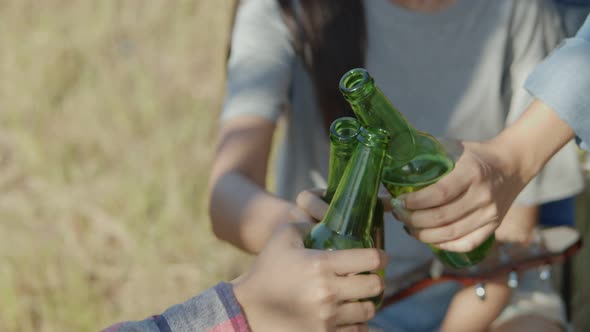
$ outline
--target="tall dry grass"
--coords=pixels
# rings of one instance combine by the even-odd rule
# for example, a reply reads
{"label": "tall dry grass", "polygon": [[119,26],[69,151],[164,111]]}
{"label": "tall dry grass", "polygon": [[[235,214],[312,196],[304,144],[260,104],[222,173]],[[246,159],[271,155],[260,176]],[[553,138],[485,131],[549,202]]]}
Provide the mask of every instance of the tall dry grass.
{"label": "tall dry grass", "polygon": [[[207,177],[213,150],[214,123],[221,99],[226,39],[232,0],[102,0],[98,1],[54,0],[0,0],[0,331],[95,331],[117,321],[144,318],[193,295],[223,279],[230,279],[243,270],[250,259],[212,237],[205,206]],[[580,332],[588,329],[588,282],[590,250],[588,246],[575,258],[574,321]],[[589,196],[585,194],[579,201],[579,221],[586,238],[590,237],[587,208]]]}
{"label": "tall dry grass", "polygon": [[0,331],[94,331],[120,320],[144,318],[191,296],[223,279],[228,279],[238,274],[248,260],[234,249],[217,241],[211,233],[205,207],[207,176],[213,151],[214,121],[219,108],[223,81],[223,66],[231,0],[112,0],[90,1],[60,0],[20,0],[0,2]]}

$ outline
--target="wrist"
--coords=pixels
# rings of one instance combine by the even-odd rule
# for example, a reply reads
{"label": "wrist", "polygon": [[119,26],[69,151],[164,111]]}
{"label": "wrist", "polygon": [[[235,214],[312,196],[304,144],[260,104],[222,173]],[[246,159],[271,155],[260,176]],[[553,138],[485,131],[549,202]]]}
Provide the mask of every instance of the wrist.
{"label": "wrist", "polygon": [[250,304],[251,298],[249,292],[244,284],[245,280],[248,277],[244,274],[229,282],[232,286],[232,290],[236,299],[240,305],[243,312],[246,307],[250,307],[249,302]]}
{"label": "wrist", "polygon": [[259,331],[259,322],[261,322],[260,316],[258,308],[260,307],[258,303],[256,303],[256,292],[251,290],[251,288],[248,283],[248,274],[244,274],[230,282],[234,295],[249,326],[252,331]]}
{"label": "wrist", "polygon": [[527,141],[516,141],[507,135],[501,135],[488,142],[490,148],[497,158],[497,166],[507,178],[514,179],[523,184],[523,187],[536,175],[542,166],[542,162],[530,154],[530,148],[527,149]]}
{"label": "wrist", "polygon": [[527,183],[540,171],[550,158],[574,137],[574,132],[551,108],[539,100],[532,103],[521,117],[490,142],[505,166],[512,175],[516,176]]}

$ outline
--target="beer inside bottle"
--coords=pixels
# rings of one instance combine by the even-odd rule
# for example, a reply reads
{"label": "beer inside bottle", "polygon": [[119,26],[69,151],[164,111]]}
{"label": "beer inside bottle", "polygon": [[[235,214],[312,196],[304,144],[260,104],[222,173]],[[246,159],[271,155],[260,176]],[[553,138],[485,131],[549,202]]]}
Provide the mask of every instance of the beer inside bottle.
{"label": "beer inside bottle", "polygon": [[[382,180],[387,190],[394,197],[409,193],[416,191],[436,182],[452,170],[454,166],[452,162],[449,158],[441,158],[435,155],[425,155],[417,157],[407,164],[397,169],[387,168],[383,170]],[[443,250],[430,246],[431,249],[438,259],[446,265],[455,268],[462,268],[474,265],[483,260],[486,256],[489,250],[496,240],[493,234],[483,243],[475,249],[469,252],[464,253],[452,252]]]}
{"label": "beer inside bottle", "polygon": [[[378,192],[388,140],[387,132],[374,128],[361,128],[360,132],[357,137],[357,145],[337,187],[326,214],[320,223],[315,226],[303,242],[307,248],[325,250],[337,250],[359,248],[375,248],[373,221],[373,217],[378,198]],[[382,301],[382,295],[372,299],[378,307]]]}
{"label": "beer inside bottle", "polygon": [[[373,79],[366,70],[358,68],[345,73],[340,82],[340,89],[344,97],[350,104],[362,126],[371,126],[381,128],[388,132],[391,138],[383,172],[382,181],[390,194],[394,197],[421,189],[437,181],[453,169],[454,163],[438,140],[427,133],[416,130],[389,101],[375,84]],[[431,246],[433,253],[445,264],[454,268],[464,268],[478,263],[485,258],[495,239],[493,235],[475,249],[466,253],[458,253],[441,250]]]}

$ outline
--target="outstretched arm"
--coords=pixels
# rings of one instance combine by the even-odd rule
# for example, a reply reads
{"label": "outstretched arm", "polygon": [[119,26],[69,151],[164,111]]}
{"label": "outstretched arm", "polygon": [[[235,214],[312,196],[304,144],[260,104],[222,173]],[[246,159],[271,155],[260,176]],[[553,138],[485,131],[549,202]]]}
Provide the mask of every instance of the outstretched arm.
{"label": "outstretched arm", "polygon": [[227,88],[221,120],[217,151],[212,167],[209,208],[214,232],[221,239],[225,240],[250,253],[258,253],[269,238],[272,230],[277,224],[287,222],[286,217],[289,211],[294,205],[273,195],[265,190],[268,160],[276,125],[289,98],[292,64],[295,58],[291,42],[291,34],[282,19],[278,1],[272,0],[251,0],[239,2],[231,43],[231,51],[227,66]]}
{"label": "outstretched arm", "polygon": [[517,195],[555,153],[574,137],[574,132],[549,106],[536,99],[518,120],[496,137],[486,142],[464,142],[465,149],[452,172],[438,182],[420,191],[399,197],[392,202],[396,216],[409,227],[413,235],[421,241],[434,244],[445,250],[460,252],[470,251],[490,236],[498,227]]}
{"label": "outstretched arm", "polygon": [[590,21],[590,15],[575,37],[568,39],[537,67],[524,85],[536,99],[516,122],[492,140],[479,143],[466,141],[464,153],[451,173],[437,183],[422,190],[392,201],[392,205],[397,206],[394,213],[409,226],[413,234],[420,240],[437,245],[443,249],[462,252],[471,250],[484,241],[500,224],[506,212],[518,194],[551,157],[571,139],[576,132],[582,148],[589,149],[590,133],[590,117],[587,112],[590,106]]}
{"label": "outstretched arm", "polygon": [[211,174],[209,211],[211,218],[214,232],[218,238],[225,240],[250,253],[258,253],[268,240],[274,227],[280,223],[286,223],[291,210],[295,208],[294,204],[280,198],[266,191],[267,167],[275,124],[267,120],[254,116],[243,116],[227,121],[220,130],[218,147]]}

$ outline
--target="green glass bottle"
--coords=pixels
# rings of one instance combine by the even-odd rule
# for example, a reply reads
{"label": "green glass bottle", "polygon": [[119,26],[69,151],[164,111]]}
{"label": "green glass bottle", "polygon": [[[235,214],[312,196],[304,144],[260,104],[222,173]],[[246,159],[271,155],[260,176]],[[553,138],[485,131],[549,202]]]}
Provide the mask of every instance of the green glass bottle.
{"label": "green glass bottle", "polygon": [[[358,68],[345,73],[340,82],[340,89],[344,97],[348,101],[359,120],[361,125],[381,128],[387,131],[391,138],[383,172],[382,180],[389,193],[395,198],[402,194],[416,191],[436,182],[452,170],[454,166],[453,160],[446,152],[442,145],[433,136],[415,129],[390,102],[375,84],[373,79],[366,70]],[[459,253],[440,250],[431,246],[434,254],[445,264],[454,268],[464,268],[478,263],[484,259],[495,241],[494,234],[478,247],[468,253]]]}
{"label": "green glass bottle", "polygon": [[349,161],[357,145],[357,136],[360,130],[360,125],[357,120],[351,117],[342,117],[333,121],[330,127],[330,154],[328,179],[326,193],[324,197],[324,201],[329,204],[334,196],[339,183]]}
{"label": "green glass bottle", "polygon": [[[358,141],[357,136],[360,129],[360,125],[356,119],[351,117],[342,117],[333,121],[330,127],[330,151],[329,170],[327,187],[324,201],[329,204],[332,200],[345,169],[351,158]],[[384,237],[384,207],[382,201],[377,199],[373,216],[373,239],[376,248],[385,250]],[[379,272],[384,275],[384,270]]]}
{"label": "green glass bottle", "polygon": [[[307,248],[325,250],[337,250],[357,248],[375,248],[375,243],[373,239],[373,215],[378,198],[378,193],[388,140],[387,133],[381,129],[373,128],[361,128],[357,137],[358,143],[346,168],[325,216],[312,230],[303,242]],[[378,307],[382,303],[382,295],[372,299]]]}

